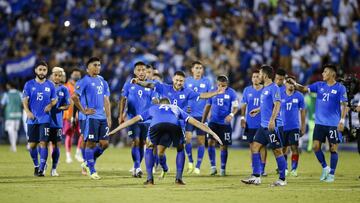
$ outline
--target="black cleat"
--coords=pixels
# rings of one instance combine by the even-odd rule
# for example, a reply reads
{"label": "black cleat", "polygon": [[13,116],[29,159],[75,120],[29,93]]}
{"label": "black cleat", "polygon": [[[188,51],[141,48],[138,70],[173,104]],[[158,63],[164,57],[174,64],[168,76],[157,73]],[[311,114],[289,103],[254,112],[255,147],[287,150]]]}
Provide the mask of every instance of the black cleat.
{"label": "black cleat", "polygon": [[144,185],[154,185],[154,180],[152,179],[146,181],[145,180]]}
{"label": "black cleat", "polygon": [[40,171],[39,169],[38,173],[38,177],[44,177],[45,176],[43,171]]}
{"label": "black cleat", "polygon": [[184,183],[182,179],[176,179],[175,182],[175,184],[180,185],[186,185],[185,181]]}
{"label": "black cleat", "polygon": [[39,176],[39,167],[37,166],[38,167],[34,167],[34,176]]}

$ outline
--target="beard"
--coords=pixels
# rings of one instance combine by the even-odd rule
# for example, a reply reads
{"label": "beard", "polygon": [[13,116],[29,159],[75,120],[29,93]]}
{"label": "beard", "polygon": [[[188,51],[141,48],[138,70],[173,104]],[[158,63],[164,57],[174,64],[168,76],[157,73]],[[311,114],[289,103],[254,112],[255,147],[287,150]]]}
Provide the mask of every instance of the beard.
{"label": "beard", "polygon": [[45,79],[46,77],[46,75],[42,75],[36,74],[36,78],[37,77],[41,80]]}

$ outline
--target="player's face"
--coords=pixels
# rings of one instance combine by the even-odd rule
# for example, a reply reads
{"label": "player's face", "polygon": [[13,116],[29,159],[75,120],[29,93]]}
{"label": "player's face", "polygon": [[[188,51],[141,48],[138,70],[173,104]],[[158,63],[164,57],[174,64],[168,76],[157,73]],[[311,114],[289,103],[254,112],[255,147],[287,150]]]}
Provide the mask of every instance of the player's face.
{"label": "player's face", "polygon": [[327,81],[332,78],[336,76],[335,75],[334,71],[333,71],[330,69],[329,68],[325,68],[322,74],[324,82],[325,81]]}
{"label": "player's face", "polygon": [[265,81],[266,75],[267,74],[263,74],[265,73],[261,70],[260,69],[259,75],[260,83],[263,83]]}
{"label": "player's face", "polygon": [[147,68],[146,71],[146,79],[151,80],[152,80],[154,76],[153,77],[154,73],[154,70],[151,68]]}
{"label": "player's face", "polygon": [[63,76],[62,72],[58,72],[60,71],[57,72],[53,72],[51,76],[52,81],[56,84],[59,84],[61,81]]}
{"label": "player's face", "polygon": [[290,83],[285,81],[285,86],[288,91],[293,92],[295,89],[294,85]]}
{"label": "player's face", "polygon": [[36,67],[35,72],[36,76],[41,80],[45,79],[48,71],[47,67],[42,65],[40,65]]}
{"label": "player's face", "polygon": [[66,82],[66,73],[64,72],[62,72],[61,78],[61,82],[64,83]]}
{"label": "player's face", "polygon": [[89,74],[94,75],[99,75],[100,73],[101,65],[100,61],[95,61],[89,64],[87,69],[88,69]]}
{"label": "player's face", "polygon": [[179,89],[183,88],[185,79],[184,77],[179,75],[175,75],[173,78],[173,86],[175,90],[179,90]]}
{"label": "player's face", "polygon": [[285,76],[283,76],[276,74],[275,77],[275,82],[278,86],[282,86],[283,85],[285,80]]}
{"label": "player's face", "polygon": [[145,80],[146,78],[146,67],[143,65],[139,65],[135,67],[134,72],[134,73],[136,77],[137,78],[141,80]]}
{"label": "player's face", "polygon": [[252,76],[252,83],[255,85],[259,85],[261,81],[260,78],[260,74],[258,73],[253,73]]}
{"label": "player's face", "polygon": [[71,75],[71,79],[75,81],[75,82],[81,79],[81,72],[77,71],[74,71]]}
{"label": "player's face", "polygon": [[199,64],[195,64],[192,68],[191,70],[192,72],[194,77],[197,78],[201,78],[204,72],[204,70],[203,66]]}
{"label": "player's face", "polygon": [[228,83],[227,82],[223,82],[217,81],[217,88],[223,90],[224,90],[228,87]]}

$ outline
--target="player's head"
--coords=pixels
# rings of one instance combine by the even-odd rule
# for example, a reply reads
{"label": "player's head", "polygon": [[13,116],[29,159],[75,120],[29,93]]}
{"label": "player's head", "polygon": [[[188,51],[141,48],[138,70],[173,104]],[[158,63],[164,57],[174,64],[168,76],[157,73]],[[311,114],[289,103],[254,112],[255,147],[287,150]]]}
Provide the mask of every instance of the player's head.
{"label": "player's head", "polygon": [[161,81],[160,82],[164,79],[162,79],[162,75],[158,73],[154,73],[153,80],[157,81]]}
{"label": "player's head", "polygon": [[171,104],[169,98],[165,97],[164,97],[160,99],[159,102],[161,104]]}
{"label": "player's head", "polygon": [[16,88],[15,87],[15,85],[13,81],[9,81],[6,83],[6,87],[8,90]]}
{"label": "player's head", "polygon": [[336,79],[337,71],[337,69],[335,65],[330,64],[326,64],[324,65],[323,66],[323,70],[322,74],[323,78],[324,81],[328,81],[332,79]]}
{"label": "player's head", "polygon": [[41,80],[45,79],[48,73],[48,66],[46,62],[44,61],[39,61],[35,66],[35,71],[34,69],[36,77]]}
{"label": "player's head", "polygon": [[153,80],[154,74],[154,69],[152,65],[148,64],[147,66],[146,64],[146,79],[149,80]]}
{"label": "player's head", "polygon": [[283,85],[285,80],[286,72],[284,69],[278,68],[280,69],[277,69],[275,76],[275,82],[278,86],[282,86]]}
{"label": "player's head", "polygon": [[263,82],[267,79],[271,79],[272,81],[273,73],[273,68],[269,65],[262,65],[260,68],[259,72],[260,74],[260,78],[261,82]]}
{"label": "player's head", "polygon": [[97,57],[91,57],[86,64],[88,73],[92,76],[95,75],[99,75],[100,73],[101,63],[99,58]]}
{"label": "player's head", "polygon": [[135,77],[142,81],[144,81],[146,78],[146,64],[143,62],[139,61],[134,64],[134,73]]}
{"label": "player's head", "polygon": [[56,84],[60,84],[63,76],[63,72],[64,72],[63,68],[58,67],[54,67],[53,69],[52,67],[51,80]]}
{"label": "player's head", "polygon": [[219,75],[217,78],[217,88],[220,89],[226,89],[228,86],[229,80],[227,76],[223,75]]}
{"label": "player's head", "polygon": [[76,82],[81,79],[82,75],[82,71],[79,69],[75,68],[73,69],[72,69],[70,77],[72,80]]}
{"label": "player's head", "polygon": [[183,88],[185,80],[185,73],[182,71],[176,71],[173,78],[173,86],[175,90],[181,90],[179,89]]}
{"label": "player's head", "polygon": [[193,63],[192,61],[191,68],[191,72],[194,78],[198,79],[202,77],[204,73],[204,68],[203,64],[199,61],[194,61]]}
{"label": "player's head", "polygon": [[252,84],[255,85],[259,85],[261,82],[260,78],[260,74],[258,70],[254,70],[256,71],[253,71],[252,76]]}
{"label": "player's head", "polygon": [[[286,82],[289,80],[286,80],[285,83],[286,90],[291,91],[289,92],[293,92],[295,89],[295,87],[293,83],[289,82]],[[290,75],[289,75],[285,78],[288,79],[294,79],[292,80],[296,81],[296,78],[294,76]]]}
{"label": "player's head", "polygon": [[62,75],[61,82],[62,84],[66,83],[66,72],[64,71],[63,70]]}

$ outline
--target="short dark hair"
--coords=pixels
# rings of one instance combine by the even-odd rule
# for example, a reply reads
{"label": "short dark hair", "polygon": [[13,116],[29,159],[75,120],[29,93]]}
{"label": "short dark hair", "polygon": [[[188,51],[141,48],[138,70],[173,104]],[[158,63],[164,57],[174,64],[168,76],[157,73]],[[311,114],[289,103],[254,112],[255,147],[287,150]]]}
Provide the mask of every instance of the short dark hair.
{"label": "short dark hair", "polygon": [[37,61],[34,67],[35,70],[38,66],[43,66],[47,67],[48,70],[48,65],[44,60],[40,60],[38,61]]}
{"label": "short dark hair", "polygon": [[193,61],[191,64],[191,68],[192,68],[196,65],[202,65],[200,66],[204,67],[202,63],[199,61]]}
{"label": "short dark hair", "polygon": [[166,97],[164,97],[160,99],[159,102],[161,104],[171,104],[170,99]]}
{"label": "short dark hair", "polygon": [[146,66],[147,68],[147,66],[144,62],[140,61],[136,62],[134,65],[134,69],[138,66]]}
{"label": "short dark hair", "polygon": [[274,71],[273,70],[272,66],[268,65],[262,65],[260,68],[260,70],[264,73],[270,78],[274,77],[273,76]]}
{"label": "short dark hair", "polygon": [[293,75],[288,75],[287,74],[286,79],[292,79],[296,81],[296,77]]}
{"label": "short dark hair", "polygon": [[162,78],[162,75],[159,73],[154,73],[153,77],[154,76],[158,76],[156,77]]}
{"label": "short dark hair", "polygon": [[80,72],[82,75],[82,70],[78,68],[73,68],[70,73],[71,74],[74,72]]}
{"label": "short dark hair", "polygon": [[100,58],[96,57],[92,57],[87,61],[86,66],[87,68],[91,62],[92,63],[98,61],[100,62]]}
{"label": "short dark hair", "polygon": [[225,82],[228,83],[229,81],[228,77],[224,75],[220,75],[217,77],[217,81],[221,82]]}
{"label": "short dark hair", "polygon": [[284,69],[278,68],[276,72],[276,74],[282,76],[286,76],[287,73],[286,72]]}
{"label": "short dark hair", "polygon": [[146,69],[153,69],[154,71],[154,67],[150,64],[147,64],[146,67]]}
{"label": "short dark hair", "polygon": [[253,71],[252,74],[256,74],[257,73],[258,75],[259,71],[258,69],[257,69]]}
{"label": "short dark hair", "polygon": [[324,64],[323,67],[323,69],[327,68],[333,70],[337,75],[337,67],[335,65],[331,64]]}
{"label": "short dark hair", "polygon": [[184,71],[176,71],[174,74],[174,76],[178,75],[184,77],[185,79],[186,76]]}

